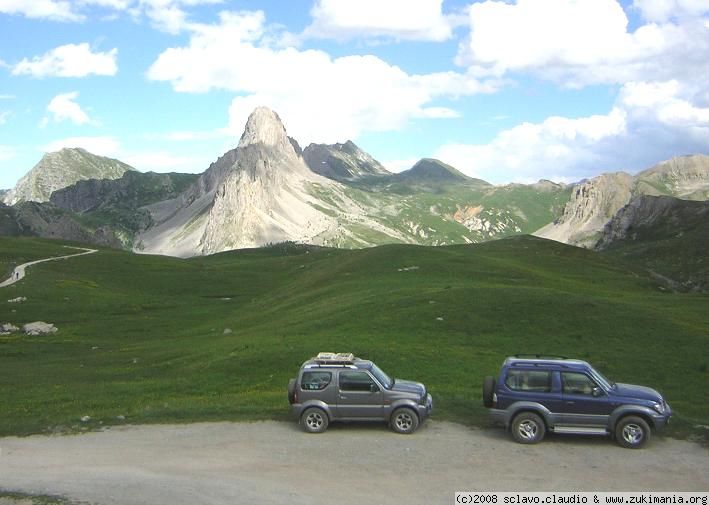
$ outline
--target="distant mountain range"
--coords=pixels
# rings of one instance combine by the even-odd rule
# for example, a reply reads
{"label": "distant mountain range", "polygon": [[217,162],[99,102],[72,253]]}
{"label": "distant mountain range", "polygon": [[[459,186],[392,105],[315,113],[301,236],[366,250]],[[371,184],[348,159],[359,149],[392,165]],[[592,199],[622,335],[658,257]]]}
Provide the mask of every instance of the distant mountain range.
{"label": "distant mountain range", "polygon": [[67,149],[48,154],[2,198],[6,205],[0,207],[0,233],[51,236],[104,244],[145,252],[185,257],[287,241],[351,248],[390,243],[437,245],[478,242],[518,234],[533,234],[591,248],[600,240],[606,224],[635,197],[647,195],[697,200],[709,199],[709,157],[700,155],[673,158],[634,176],[624,173],[605,174],[572,186],[545,181],[530,185],[514,184],[497,186],[467,176],[436,159],[422,159],[409,170],[394,174],[350,141],[335,145],[312,144],[303,149],[286,132],[276,112],[260,107],[251,114],[237,148],[225,153],[201,175],[140,173],[120,161],[96,156],[81,149]]}

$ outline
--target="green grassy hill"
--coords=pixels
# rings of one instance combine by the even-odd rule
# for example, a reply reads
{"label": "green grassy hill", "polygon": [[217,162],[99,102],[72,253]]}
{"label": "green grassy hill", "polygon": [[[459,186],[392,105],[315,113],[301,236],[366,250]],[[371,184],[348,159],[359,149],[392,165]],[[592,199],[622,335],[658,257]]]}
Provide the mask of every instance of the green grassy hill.
{"label": "green grassy hill", "polygon": [[[228,419],[287,418],[286,384],[304,360],[320,351],[349,351],[373,360],[394,376],[424,381],[435,398],[435,418],[486,425],[486,412],[480,401],[482,376],[496,373],[506,355],[524,352],[553,353],[588,359],[613,380],[645,384],[663,391],[676,411],[675,434],[695,425],[709,425],[707,295],[665,293],[647,276],[598,253],[526,236],[477,245],[438,247],[394,245],[361,250],[338,250],[284,244],[259,250],[244,250],[184,260],[102,249],[98,254],[35,266],[17,286],[1,289],[0,322],[24,323],[40,319],[57,325],[59,333],[37,338],[15,334],[0,337],[0,435],[111,424]],[[58,243],[36,239],[0,238],[0,271],[8,272],[14,263],[67,252]],[[5,304],[5,298],[28,297],[23,304]],[[92,418],[87,424],[79,421],[85,414]]]}

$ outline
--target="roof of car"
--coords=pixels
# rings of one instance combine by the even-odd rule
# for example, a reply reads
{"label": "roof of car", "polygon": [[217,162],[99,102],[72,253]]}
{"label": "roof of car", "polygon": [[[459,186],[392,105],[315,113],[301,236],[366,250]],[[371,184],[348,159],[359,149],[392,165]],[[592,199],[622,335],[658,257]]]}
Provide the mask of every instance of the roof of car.
{"label": "roof of car", "polygon": [[502,366],[509,367],[538,367],[558,369],[558,370],[567,369],[578,370],[591,368],[586,361],[559,356],[531,355],[516,355],[508,357],[504,362]]}

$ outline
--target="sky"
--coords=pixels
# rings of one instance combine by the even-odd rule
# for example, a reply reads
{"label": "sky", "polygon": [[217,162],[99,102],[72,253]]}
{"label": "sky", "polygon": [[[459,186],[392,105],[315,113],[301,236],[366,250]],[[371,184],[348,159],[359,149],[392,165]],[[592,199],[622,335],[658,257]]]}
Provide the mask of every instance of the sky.
{"label": "sky", "polygon": [[237,145],[249,113],[260,104],[278,112],[290,136],[302,145],[353,141],[393,171],[407,170],[421,157],[435,157],[470,175],[498,184],[546,179],[568,183],[609,171],[636,172],[673,156],[709,152],[709,0],[24,0],[0,0],[0,188],[10,188],[48,152],[79,146],[95,154],[117,158],[143,171],[202,172],[223,153]]}

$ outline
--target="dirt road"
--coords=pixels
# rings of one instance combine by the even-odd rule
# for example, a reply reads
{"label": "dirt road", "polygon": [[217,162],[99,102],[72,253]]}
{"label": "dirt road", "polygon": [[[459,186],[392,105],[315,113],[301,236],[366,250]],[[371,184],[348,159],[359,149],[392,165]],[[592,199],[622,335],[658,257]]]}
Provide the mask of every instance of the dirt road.
{"label": "dirt road", "polygon": [[61,495],[74,500],[104,505],[311,504],[452,504],[455,490],[543,491],[618,490],[709,490],[709,451],[693,443],[656,437],[645,450],[624,450],[608,439],[552,436],[534,447],[514,444],[501,429],[475,430],[451,423],[428,421],[415,435],[396,435],[381,425],[334,425],[321,436],[302,433],[295,424],[274,422],[242,423],[205,423],[185,425],[127,426],[76,436],[38,436],[0,439],[0,489],[37,494]]}
{"label": "dirt road", "polygon": [[26,269],[31,266],[43,262],[67,259],[73,257],[96,253],[98,250],[92,249],[68,246],[63,246],[70,249],[75,249],[84,251],[84,252],[68,255],[47,258],[25,263],[15,267],[10,277],[0,283],[0,287],[4,287],[9,286],[22,279],[25,275]]}

